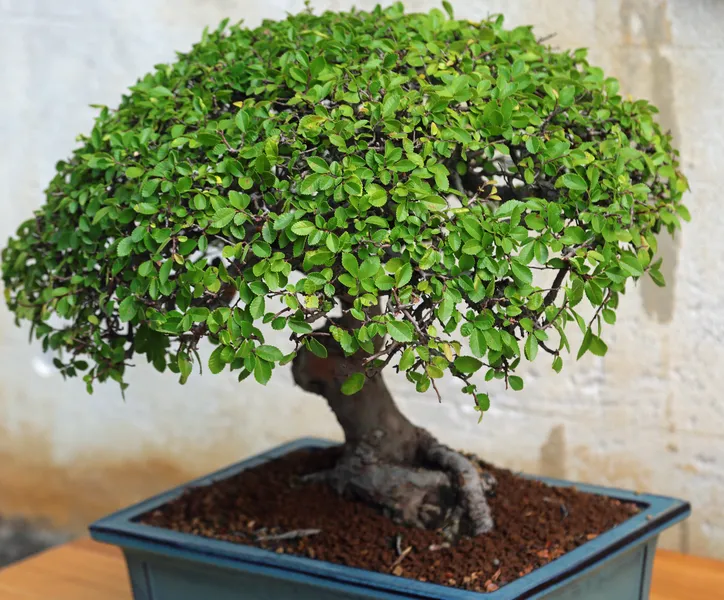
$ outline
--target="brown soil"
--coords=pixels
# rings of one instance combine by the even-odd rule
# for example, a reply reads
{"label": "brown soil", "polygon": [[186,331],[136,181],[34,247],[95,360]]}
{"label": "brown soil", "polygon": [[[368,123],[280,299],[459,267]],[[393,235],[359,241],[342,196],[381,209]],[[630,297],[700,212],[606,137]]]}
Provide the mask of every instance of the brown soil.
{"label": "brown soil", "polygon": [[[341,498],[325,484],[299,483],[299,476],[332,467],[338,455],[338,448],[299,451],[205,487],[187,490],[181,497],[140,518],[146,524],[346,565],[476,591],[491,591],[545,564],[628,519],[639,510],[635,505],[580,492],[572,488],[554,488],[481,462],[479,468],[493,474],[497,480],[495,492],[489,499],[496,525],[492,533],[473,538],[463,538],[453,547],[447,547],[440,532],[409,528],[394,523],[366,504]],[[260,537],[300,530],[322,530],[316,534],[288,540],[259,541]]]}

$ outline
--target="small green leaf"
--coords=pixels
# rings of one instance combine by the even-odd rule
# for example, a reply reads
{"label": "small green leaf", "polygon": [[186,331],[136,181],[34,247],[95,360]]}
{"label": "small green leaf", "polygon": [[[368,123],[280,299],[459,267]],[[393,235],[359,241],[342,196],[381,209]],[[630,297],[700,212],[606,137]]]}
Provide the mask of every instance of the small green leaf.
{"label": "small green leaf", "polygon": [[294,212],[289,211],[279,216],[274,220],[273,225],[273,229],[276,231],[280,231],[285,229],[293,222],[295,217]]}
{"label": "small green leaf", "polygon": [[540,151],[541,147],[541,143],[539,139],[535,137],[529,137],[526,141],[526,147],[527,151],[531,154],[536,154]]}
{"label": "small green leaf", "polygon": [[118,244],[117,249],[117,255],[121,257],[128,256],[131,252],[133,248],[134,244],[132,237],[126,237],[121,240]]}
{"label": "small green leaf", "polygon": [[344,395],[350,396],[355,394],[361,390],[364,386],[365,382],[365,377],[364,373],[359,372],[353,374],[347,378],[341,387],[341,390]]}
{"label": "small green leaf", "polygon": [[212,226],[217,228],[221,228],[225,227],[231,223],[237,213],[235,209],[230,207],[226,207],[219,210],[214,214],[212,222]]}
{"label": "small green leaf", "polygon": [[108,215],[111,210],[111,206],[104,206],[97,211],[93,217],[92,224],[95,225],[99,223],[104,217]]}
{"label": "small green leaf", "polygon": [[295,66],[291,66],[289,72],[292,78],[297,81],[301,83],[307,83],[307,77],[302,69]]}
{"label": "small green leaf", "polygon": [[607,324],[612,325],[616,324],[617,317],[615,311],[611,309],[603,309],[602,314],[604,320]]}
{"label": "small green leaf", "polygon": [[425,375],[422,375],[417,381],[416,386],[416,390],[418,393],[422,393],[426,392],[429,388],[431,384],[431,379]]}
{"label": "small green leaf", "polygon": [[423,203],[430,211],[437,212],[445,210],[448,206],[447,202],[439,195],[432,195],[425,197],[422,201]]}
{"label": "small green leaf", "polygon": [[536,260],[541,264],[544,265],[547,263],[549,255],[548,246],[544,243],[537,240],[534,244],[534,248]]}
{"label": "small green leaf", "polygon": [[477,359],[469,356],[461,356],[456,358],[453,364],[457,370],[464,374],[471,374],[476,372],[482,367],[483,363]]}
{"label": "small green leaf", "polygon": [[378,272],[380,268],[380,259],[377,257],[370,257],[362,262],[360,266],[358,275],[360,280],[367,279],[374,276]]}
{"label": "small green leaf", "polygon": [[640,277],[643,273],[643,269],[637,257],[630,254],[623,254],[620,259],[620,264],[623,269],[632,275],[636,277]]}
{"label": "small green leaf", "polygon": [[128,322],[132,320],[136,316],[137,310],[137,304],[135,298],[132,296],[128,296],[119,304],[118,311],[119,318],[124,322]]}
{"label": "small green leaf", "polygon": [[316,339],[311,337],[305,339],[305,345],[312,353],[321,358],[328,358],[328,352],[325,346]]}
{"label": "small green leaf", "polygon": [[490,406],[490,399],[488,394],[480,393],[482,394],[476,394],[475,397],[477,408],[482,412],[489,410]]}
{"label": "small green leaf", "polygon": [[176,183],[175,188],[178,194],[182,194],[190,190],[192,186],[192,180],[188,177],[183,177]]}
{"label": "small green leaf", "polygon": [[250,129],[251,123],[251,118],[248,112],[244,110],[240,110],[237,114],[235,118],[235,123],[240,131],[245,132]]}
{"label": "small green leaf", "polygon": [[256,360],[254,368],[254,377],[257,382],[265,386],[269,381],[271,377],[272,371],[272,365],[268,362],[264,360]]}
{"label": "small green leaf", "polygon": [[680,204],[676,206],[676,210],[680,217],[686,222],[690,222],[691,220],[691,216],[689,211],[686,206]]}
{"label": "small green leaf", "polygon": [[315,225],[309,221],[301,220],[296,222],[292,225],[291,230],[295,234],[301,236],[307,236],[317,230]]}
{"label": "small green leaf", "polygon": [[396,341],[401,343],[414,341],[414,329],[411,323],[396,321],[392,321],[387,323],[387,330],[391,338]]}
{"label": "small green leaf", "polygon": [[577,191],[585,191],[588,189],[588,185],[586,181],[580,175],[573,173],[568,173],[562,176],[561,180],[564,186],[569,189]]}
{"label": "small green leaf", "polygon": [[592,335],[590,344],[589,351],[596,356],[602,357],[606,355],[608,348],[605,342],[598,336]]}
{"label": "small green leaf", "polygon": [[249,306],[250,314],[253,319],[257,319],[264,315],[265,309],[265,302],[263,296],[256,296],[251,302]]}
{"label": "small green leaf", "polygon": [[134,205],[134,210],[141,214],[148,215],[152,215],[158,213],[158,207],[151,203],[146,202],[142,202]]}
{"label": "small green leaf", "polygon": [[290,319],[287,323],[289,327],[293,332],[301,335],[311,333],[313,330],[312,326],[304,321],[301,321]]}
{"label": "small green leaf", "polygon": [[221,357],[224,347],[222,346],[217,346],[210,356],[208,361],[208,365],[209,369],[212,374],[217,374],[224,370],[225,364]]}
{"label": "small green leaf", "polygon": [[299,189],[299,193],[305,195],[312,195],[318,190],[319,174],[313,174],[306,177],[301,183]]}
{"label": "small green leaf", "polygon": [[231,206],[236,209],[242,211],[246,209],[250,203],[251,199],[249,195],[240,193],[234,190],[231,190],[228,195]]}
{"label": "small green leaf", "polygon": [[571,106],[573,104],[575,97],[575,91],[576,91],[574,86],[569,85],[564,87],[559,93],[559,102],[560,106],[565,107]]}
{"label": "small green leaf", "polygon": [[470,339],[470,346],[473,353],[476,357],[483,357],[487,350],[487,344],[484,333],[477,329],[472,332]]}
{"label": "small green leaf", "polygon": [[147,277],[154,273],[155,271],[154,265],[153,261],[149,260],[141,264],[138,268],[138,273],[143,277]]}
{"label": "small green leaf", "polygon": [[357,278],[359,274],[359,264],[356,258],[353,254],[349,253],[344,253],[342,257],[342,264],[346,271],[350,273],[353,277]]}
{"label": "small green leaf", "polygon": [[307,162],[310,168],[317,173],[329,173],[329,166],[327,162],[323,158],[314,156],[307,159]]}
{"label": "small green leaf", "polygon": [[395,279],[396,287],[400,288],[408,284],[411,280],[413,272],[412,266],[408,263],[403,263],[397,270],[395,274]]}
{"label": "small green leaf", "polygon": [[387,93],[382,104],[382,118],[387,119],[393,116],[397,110],[399,106],[401,99],[401,94],[399,90],[394,90]]}
{"label": "small green leaf", "polygon": [[565,224],[561,216],[561,210],[560,205],[554,202],[549,202],[547,210],[547,214],[548,224],[551,229],[556,233],[560,232],[564,228]]}
{"label": "small green leaf", "polygon": [[343,187],[346,192],[352,196],[361,196],[363,191],[361,181],[356,176],[352,176],[344,182]]}
{"label": "small green leaf", "polygon": [[387,202],[388,197],[387,192],[384,188],[376,184],[369,184],[367,187],[367,192],[369,203],[373,206],[378,208],[384,206]]}
{"label": "small green leaf", "polygon": [[143,168],[135,166],[131,166],[133,167],[128,167],[125,171],[125,176],[130,179],[134,179],[142,176],[144,172]]}
{"label": "small green leaf", "polygon": [[271,256],[272,252],[271,246],[265,242],[258,241],[253,244],[252,249],[253,253],[258,257],[263,258],[267,258]]}
{"label": "small green leaf", "polygon": [[406,371],[410,369],[413,365],[415,360],[415,356],[414,352],[412,348],[406,348],[403,353],[400,359],[398,367],[402,371]]}
{"label": "small green leaf", "polygon": [[201,194],[196,194],[193,199],[193,203],[194,207],[198,210],[203,210],[206,208],[207,204],[205,196]]}
{"label": "small green leaf", "polygon": [[147,198],[153,195],[157,188],[159,184],[159,179],[149,179],[142,185],[141,190],[141,194],[143,198]]}
{"label": "small green leaf", "polygon": [[282,360],[284,356],[281,350],[274,346],[266,345],[261,345],[256,348],[256,355],[264,360],[272,363],[277,362]]}
{"label": "small green leaf", "polygon": [[603,303],[603,292],[601,288],[593,281],[590,280],[585,283],[584,287],[585,293],[592,305],[597,306]]}
{"label": "small green leaf", "polygon": [[452,315],[455,307],[454,301],[446,297],[438,306],[437,313],[438,318],[444,325],[448,322]]}
{"label": "small green leaf", "polygon": [[464,243],[462,249],[462,253],[470,255],[477,255],[481,252],[483,248],[481,244],[478,240],[470,239]]}
{"label": "small green leaf", "polygon": [[539,346],[538,340],[535,336],[531,334],[527,338],[525,346],[525,355],[528,360],[531,361],[535,360],[538,352]]}
{"label": "small green leaf", "polygon": [[533,277],[532,272],[530,268],[515,261],[511,261],[511,270],[515,279],[519,282],[523,284],[531,284]]}
{"label": "small green leaf", "polygon": [[585,333],[580,347],[577,356],[577,361],[587,352],[590,347],[592,340],[593,336],[592,332],[590,328],[588,328]]}
{"label": "small green leaf", "polygon": [[339,237],[333,233],[331,233],[326,237],[325,244],[331,252],[335,253],[339,252],[341,246],[339,241]]}
{"label": "small green leaf", "polygon": [[666,285],[665,279],[662,273],[657,269],[652,269],[648,272],[651,278],[657,286],[662,287]]}
{"label": "small green leaf", "polygon": [[508,381],[510,388],[516,391],[521,391],[524,387],[524,383],[522,378],[518,376],[509,376]]}
{"label": "small green leaf", "polygon": [[430,378],[435,379],[439,379],[443,377],[444,373],[442,369],[432,364],[428,364],[425,369],[426,372]]}

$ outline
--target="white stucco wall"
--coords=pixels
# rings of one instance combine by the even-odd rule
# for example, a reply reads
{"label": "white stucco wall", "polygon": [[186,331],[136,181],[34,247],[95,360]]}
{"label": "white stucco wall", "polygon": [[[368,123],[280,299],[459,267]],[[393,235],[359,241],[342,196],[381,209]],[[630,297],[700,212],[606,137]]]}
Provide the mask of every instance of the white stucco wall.
{"label": "white stucco wall", "polygon": [[[493,407],[481,425],[450,384],[440,406],[433,397],[416,395],[405,382],[390,380],[405,411],[452,445],[478,452],[499,464],[529,471],[680,496],[694,503],[694,516],[663,540],[667,547],[724,558],[724,360],[724,219],[721,215],[718,176],[724,149],[724,1],[708,0],[456,0],[457,16],[476,19],[502,10],[511,24],[532,23],[540,35],[557,34],[551,42],[560,48],[590,46],[592,60],[622,80],[624,90],[650,99],[661,108],[661,118],[676,136],[693,189],[687,200],[694,219],[675,243],[665,243],[668,289],[644,285],[625,296],[617,326],[608,333],[609,356],[570,362],[558,377],[544,364],[529,369],[526,391],[516,394],[492,389]],[[194,376],[184,388],[147,367],[135,368],[125,403],[114,386],[104,387],[88,398],[81,381],[64,381],[50,369],[38,345],[27,345],[27,330],[15,328],[4,304],[0,310],[0,511],[47,518],[60,526],[79,530],[94,517],[162,488],[300,434],[339,437],[340,431],[323,401],[293,388],[288,372],[278,377],[266,388],[224,376]],[[303,9],[303,0],[64,0],[0,0],[0,239],[4,240],[39,202],[56,160],[70,153],[76,133],[90,130],[94,113],[89,103],[116,105],[121,92],[157,62],[168,62],[198,39],[203,25],[216,25],[223,17],[244,18],[249,25]],[[316,10],[350,8],[348,0],[317,0]],[[439,6],[438,1],[408,0],[410,10]],[[370,9],[375,2],[358,0],[356,6]]]}

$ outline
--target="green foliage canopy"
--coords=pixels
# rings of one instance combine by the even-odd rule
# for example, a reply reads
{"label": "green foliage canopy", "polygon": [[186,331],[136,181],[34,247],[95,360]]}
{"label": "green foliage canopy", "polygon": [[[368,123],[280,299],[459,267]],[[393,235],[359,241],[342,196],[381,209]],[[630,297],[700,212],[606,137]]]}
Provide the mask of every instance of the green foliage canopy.
{"label": "green foliage canopy", "polygon": [[[185,382],[198,359],[197,344],[206,337],[215,345],[208,367],[216,373],[228,368],[266,384],[274,367],[293,358],[265,342],[259,323],[289,332],[296,345],[323,355],[326,351],[310,323],[328,314],[341,296],[357,327],[330,331],[348,355],[361,349],[376,355],[369,368],[396,365],[423,392],[447,371],[460,378],[481,411],[490,403],[469,378],[480,369],[519,390],[524,382],[513,372],[523,358],[533,361],[543,348],[559,371],[568,342],[566,324],[577,323],[584,335],[578,354],[606,352],[600,325],[615,322],[617,304],[627,282],[647,274],[662,285],[655,235],[663,228],[673,232],[688,215],[680,200],[687,186],[669,137],[655,121],[656,109],[647,102],[622,98],[618,83],[587,62],[585,50],[555,52],[538,41],[529,27],[505,30],[502,18],[479,22],[456,20],[439,9],[426,14],[406,14],[400,4],[370,12],[301,14],[250,29],[224,23],[171,65],[160,65],[130,88],[117,109],[101,108],[93,129],[69,159],[58,163],[43,206],[21,226],[2,254],[6,299],[19,320],[28,320],[45,347],[60,351],[55,363],[68,376],[83,372],[90,391],[95,381],[122,380],[129,361],[141,353],[159,370],[171,369]],[[344,385],[348,394],[358,391],[365,380],[356,374]],[[591,320],[581,315],[581,303],[594,306]],[[388,342],[375,354],[372,343],[383,336]],[[372,308],[386,298],[381,314]]]}

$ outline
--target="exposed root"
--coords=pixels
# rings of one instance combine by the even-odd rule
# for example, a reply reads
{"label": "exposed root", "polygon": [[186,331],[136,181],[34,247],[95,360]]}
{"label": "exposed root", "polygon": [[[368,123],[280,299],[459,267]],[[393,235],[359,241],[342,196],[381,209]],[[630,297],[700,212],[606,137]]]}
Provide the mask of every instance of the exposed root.
{"label": "exposed root", "polygon": [[472,535],[479,535],[493,530],[494,524],[490,508],[485,497],[485,493],[490,487],[490,482],[484,482],[474,464],[463,455],[438,442],[431,437],[422,446],[422,450],[426,459],[432,463],[453,474],[456,478],[455,484],[461,496],[462,506],[470,523]]}
{"label": "exposed root", "polygon": [[[398,522],[425,528],[441,530],[448,540],[454,541],[461,535],[477,535],[488,532],[493,528],[493,520],[485,495],[495,483],[481,476],[473,462],[461,454],[440,443],[428,432],[413,425],[400,411],[389,392],[380,373],[368,376],[362,389],[349,397],[341,392],[342,386],[351,374],[365,371],[364,355],[346,356],[331,337],[322,339],[328,352],[327,358],[321,358],[302,348],[292,363],[292,372],[295,382],[305,390],[324,396],[344,431],[346,443],[343,455],[332,470],[307,476],[306,481],[325,481],[340,493],[380,507],[386,515]],[[342,320],[338,324],[344,327],[355,326]]]}
{"label": "exposed root", "polygon": [[450,486],[450,481],[447,475],[442,471],[414,468],[384,462],[358,447],[357,451],[345,454],[328,478],[328,482],[339,492],[381,507],[389,517],[398,522],[426,528],[437,528],[444,516],[440,507],[443,502],[443,497]]}
{"label": "exposed root", "polygon": [[485,495],[495,483],[483,477],[472,462],[461,454],[441,444],[426,432],[420,430],[419,465],[393,464],[380,457],[371,444],[363,443],[347,449],[333,469],[311,474],[301,478],[305,482],[323,482],[329,484],[340,494],[380,507],[385,515],[397,522],[413,526],[440,530],[446,540],[453,542],[463,535],[478,535],[489,532],[493,527],[493,520]]}

